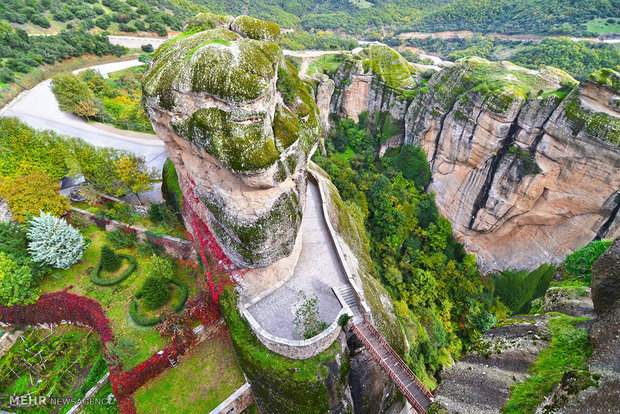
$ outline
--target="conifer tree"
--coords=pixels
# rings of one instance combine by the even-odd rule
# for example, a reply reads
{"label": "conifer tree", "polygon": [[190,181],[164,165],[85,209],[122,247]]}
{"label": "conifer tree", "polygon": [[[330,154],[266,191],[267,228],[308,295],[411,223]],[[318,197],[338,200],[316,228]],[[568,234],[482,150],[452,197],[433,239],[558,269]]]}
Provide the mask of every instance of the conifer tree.
{"label": "conifer tree", "polygon": [[101,268],[105,271],[109,272],[113,272],[119,269],[121,265],[121,257],[114,252],[108,245],[104,245],[101,250],[101,259],[100,257]]}
{"label": "conifer tree", "polygon": [[66,269],[79,260],[87,246],[83,236],[63,219],[57,218],[47,213],[43,213],[39,216],[31,220],[27,236],[29,240],[28,251],[35,262],[46,264],[61,269]]}
{"label": "conifer tree", "polygon": [[166,280],[159,276],[152,275],[147,277],[142,288],[142,295],[145,305],[148,309],[156,309],[166,304],[169,300],[170,294],[166,285]]}

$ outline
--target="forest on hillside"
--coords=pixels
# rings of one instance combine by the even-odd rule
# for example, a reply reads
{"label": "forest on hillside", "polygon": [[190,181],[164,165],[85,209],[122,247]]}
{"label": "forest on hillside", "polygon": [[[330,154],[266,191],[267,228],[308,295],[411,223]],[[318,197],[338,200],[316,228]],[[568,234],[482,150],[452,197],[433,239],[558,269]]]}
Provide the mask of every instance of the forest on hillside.
{"label": "forest on hillside", "polygon": [[522,0],[421,0],[414,2],[403,0],[324,0],[320,1],[302,0],[229,0],[224,2],[215,0],[76,0],[69,3],[58,0],[3,0],[0,4],[0,18],[21,25],[29,24],[32,28],[55,29],[76,26],[86,29],[116,30],[126,32],[149,31],[164,36],[167,30],[180,31],[188,18],[200,12],[237,15],[246,14],[262,19],[275,21],[284,27],[307,30],[332,30],[358,36],[415,31],[432,32],[454,30],[467,30],[483,32],[553,34],[558,35],[596,35],[606,31],[604,25],[616,25],[619,16],[620,0]]}

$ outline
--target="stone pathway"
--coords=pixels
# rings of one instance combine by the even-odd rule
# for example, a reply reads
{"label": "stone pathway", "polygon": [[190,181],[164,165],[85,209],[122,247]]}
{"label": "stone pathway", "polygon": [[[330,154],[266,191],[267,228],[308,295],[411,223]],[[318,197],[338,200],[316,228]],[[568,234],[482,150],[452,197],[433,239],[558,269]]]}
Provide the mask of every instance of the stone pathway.
{"label": "stone pathway", "polygon": [[302,224],[302,239],[303,245],[301,255],[295,269],[294,274],[287,283],[248,309],[249,312],[264,329],[273,335],[289,339],[304,339],[297,336],[294,331],[294,324],[295,312],[298,306],[298,294],[301,289],[307,296],[317,295],[321,319],[328,324],[332,324],[342,306],[331,288],[348,283],[337,254],[323,215],[321,200],[318,187],[309,180],[307,191],[307,199]]}

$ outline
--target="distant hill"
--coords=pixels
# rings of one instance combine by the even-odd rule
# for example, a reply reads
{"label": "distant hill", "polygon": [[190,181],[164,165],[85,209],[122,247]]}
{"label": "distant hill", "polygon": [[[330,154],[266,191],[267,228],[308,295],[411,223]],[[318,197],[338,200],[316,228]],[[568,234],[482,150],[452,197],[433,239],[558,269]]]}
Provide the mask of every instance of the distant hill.
{"label": "distant hill", "polygon": [[576,35],[595,35],[606,32],[614,32],[620,25],[620,0],[420,0],[416,1],[402,0],[251,0],[73,0],[69,3],[58,0],[1,0],[0,5],[0,18],[31,31],[49,31],[78,26],[87,29],[133,32],[148,31],[165,35],[167,30],[180,31],[188,17],[202,11],[237,15],[245,14],[278,22],[284,27],[308,30],[333,30],[361,36],[412,31],[426,31],[469,30],[479,32],[524,33]]}

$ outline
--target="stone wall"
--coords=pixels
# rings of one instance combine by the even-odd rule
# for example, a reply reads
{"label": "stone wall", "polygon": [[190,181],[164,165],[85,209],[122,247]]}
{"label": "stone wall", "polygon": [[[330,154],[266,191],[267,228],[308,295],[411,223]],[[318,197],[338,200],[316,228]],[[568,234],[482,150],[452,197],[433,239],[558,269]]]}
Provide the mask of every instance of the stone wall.
{"label": "stone wall", "polygon": [[246,383],[238,389],[209,413],[210,414],[240,414],[249,406],[254,403],[254,397],[249,383]]}
{"label": "stone wall", "polygon": [[340,311],[330,326],[322,332],[314,337],[306,340],[291,340],[275,336],[267,332],[253,317],[248,310],[244,310],[242,313],[259,340],[270,350],[284,356],[294,359],[306,359],[314,357],[329,348],[337,339],[341,331],[341,327],[338,323],[339,318],[345,313],[352,316],[351,310],[345,306]]}
{"label": "stone wall", "polygon": [[347,256],[345,255],[330,218],[327,205],[328,201],[325,194],[324,184],[321,176],[309,168],[309,179],[317,184],[321,199],[322,209],[329,232],[330,236],[335,247],[343,269],[346,276],[353,289],[357,301],[360,305],[360,310],[366,315],[372,316],[370,309],[364,297],[363,291],[356,281],[349,265]]}
{"label": "stone wall", "polygon": [[[125,223],[114,220],[105,220],[105,231],[113,231],[117,229],[121,229],[128,228],[136,232],[138,240],[150,240],[161,245],[167,254],[178,259],[197,264],[199,264],[193,243],[189,241],[174,237],[165,235],[155,237],[147,235],[148,229],[138,226],[129,225]],[[96,218],[94,213],[73,207],[69,215],[78,215],[87,221],[99,227],[101,220]]]}

